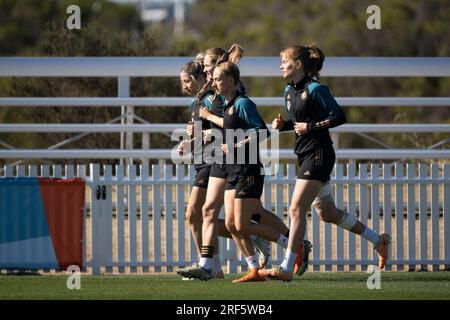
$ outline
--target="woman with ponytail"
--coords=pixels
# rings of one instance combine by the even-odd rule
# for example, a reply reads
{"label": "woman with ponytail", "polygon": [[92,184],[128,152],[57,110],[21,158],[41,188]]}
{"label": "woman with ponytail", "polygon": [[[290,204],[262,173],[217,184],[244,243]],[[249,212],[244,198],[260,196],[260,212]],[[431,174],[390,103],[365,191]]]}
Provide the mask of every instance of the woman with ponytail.
{"label": "woman with ponytail", "polygon": [[276,280],[291,281],[295,266],[299,258],[298,252],[299,246],[304,236],[306,227],[306,213],[312,205],[317,211],[323,221],[333,223],[372,242],[379,256],[379,268],[383,269],[388,258],[389,235],[385,234],[380,234],[359,222],[355,216],[336,208],[329,183],[330,177],[335,161],[335,154],[329,133],[329,129],[340,125],[346,122],[345,115],[329,91],[327,87],[318,81],[325,57],[321,49],[315,45],[304,46],[298,45],[287,48],[280,53],[283,78],[292,79],[285,87],[284,95],[287,112],[289,118],[285,120],[279,115],[273,120],[272,127],[281,131],[295,130],[296,138],[294,151],[298,159],[298,173],[289,211],[291,221],[290,226],[290,235],[285,257],[281,265],[265,270],[260,270],[260,274]]}
{"label": "woman with ponytail", "polygon": [[[194,183],[187,206],[186,213],[186,218],[199,254],[200,256],[202,245],[202,207],[206,197],[206,193],[211,167],[211,159],[205,159],[203,150],[208,146],[203,139],[204,132],[210,129],[210,122],[199,117],[199,111],[201,108],[212,109],[213,105],[214,90],[205,86],[207,82],[207,74],[204,72],[203,57],[200,52],[194,60],[187,63],[180,71],[180,77],[182,92],[183,94],[194,97],[189,106],[191,117],[191,122],[187,127],[186,131],[190,139],[183,141],[178,147],[178,154],[183,155],[188,150],[192,152],[194,166],[196,173]],[[224,276],[221,267],[221,262],[218,254],[213,256],[213,268],[212,277],[222,279]],[[218,234],[223,237],[232,238],[226,227],[223,219],[218,219]],[[194,121],[200,128],[198,133],[194,128]],[[199,259],[192,264],[197,265]]]}
{"label": "woman with ponytail", "polygon": [[[217,254],[218,246],[217,236],[218,228],[217,220],[221,209],[224,203],[224,196],[228,173],[226,169],[226,156],[224,155],[222,159],[218,159],[212,164],[210,172],[205,202],[202,209],[203,217],[202,238],[203,242],[200,261],[198,266],[189,267],[179,270],[178,273],[183,276],[193,278],[198,278],[202,280],[209,280],[212,276],[213,256]],[[205,54],[204,61],[205,66],[204,70],[207,75],[208,80],[200,92],[211,88],[212,82],[212,76],[216,66],[222,63],[234,61],[236,64],[242,56],[243,49],[240,46],[235,44],[227,51],[220,48],[212,48],[207,50]],[[221,133],[213,136],[218,136],[225,137],[223,126],[224,97],[217,93],[212,97],[208,98],[213,106],[210,108],[201,108],[199,112],[200,117],[211,122],[211,129]],[[280,218],[264,208],[259,200],[257,208],[251,218],[253,222],[268,225],[275,229],[280,235],[277,242],[283,245],[282,241],[287,245],[289,230]],[[267,263],[270,256],[270,242],[261,239],[255,236],[251,236],[252,241],[260,257],[259,263],[263,268]],[[244,95],[245,88],[239,79],[236,87],[239,94]]]}

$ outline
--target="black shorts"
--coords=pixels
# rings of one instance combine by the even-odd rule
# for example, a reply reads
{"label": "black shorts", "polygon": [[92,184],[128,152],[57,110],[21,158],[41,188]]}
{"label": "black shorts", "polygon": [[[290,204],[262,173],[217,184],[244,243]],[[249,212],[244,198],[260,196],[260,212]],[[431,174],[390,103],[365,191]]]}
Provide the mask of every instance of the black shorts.
{"label": "black shorts", "polygon": [[206,189],[208,185],[209,175],[210,177],[211,166],[207,165],[209,166],[204,166],[206,167],[196,169],[196,174],[194,182],[194,186],[199,188],[203,188]]}
{"label": "black shorts", "polygon": [[333,169],[336,159],[334,150],[332,145],[311,151],[303,155],[298,155],[298,164],[299,166],[297,174],[297,179],[316,180],[326,182],[330,180],[330,175]]}
{"label": "black shorts", "polygon": [[210,177],[220,178],[222,179],[226,179],[228,175],[227,172],[226,168],[226,164],[218,164],[214,163],[211,167]]}
{"label": "black shorts", "polygon": [[238,175],[236,176],[228,176],[225,190],[235,190],[235,198],[242,198],[240,199],[249,198],[254,198],[258,199],[261,197],[264,185],[264,175]]}

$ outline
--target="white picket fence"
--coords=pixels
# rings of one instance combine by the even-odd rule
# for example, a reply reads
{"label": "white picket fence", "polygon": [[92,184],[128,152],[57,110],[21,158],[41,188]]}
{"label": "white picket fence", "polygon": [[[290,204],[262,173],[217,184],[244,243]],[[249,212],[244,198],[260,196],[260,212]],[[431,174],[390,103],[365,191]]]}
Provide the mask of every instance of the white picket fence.
{"label": "white picket fence", "polygon": [[[194,177],[193,169],[184,165],[123,166],[103,166],[92,164],[76,166],[8,166],[4,168],[4,177],[22,176],[66,178],[81,177],[86,179],[87,188],[84,245],[85,268],[94,274],[109,273],[162,271],[173,272],[175,267],[187,265],[198,256],[185,217],[185,208]],[[358,215],[360,221],[377,230],[387,232],[393,236],[388,269],[401,270],[419,267],[435,270],[450,267],[450,163],[418,164],[361,164],[357,167],[351,164],[336,164],[332,181],[337,206]],[[376,264],[376,255],[368,242],[331,224],[321,222],[317,214],[313,213],[309,219],[306,237],[314,244],[310,270],[364,270],[369,264]],[[267,176],[262,199],[264,206],[288,223],[287,211],[295,181],[295,164],[280,165],[275,176]],[[245,269],[245,260],[239,255],[233,240],[220,238],[220,252],[224,266],[232,273]],[[272,263],[281,262],[284,251],[280,246],[273,244]]]}

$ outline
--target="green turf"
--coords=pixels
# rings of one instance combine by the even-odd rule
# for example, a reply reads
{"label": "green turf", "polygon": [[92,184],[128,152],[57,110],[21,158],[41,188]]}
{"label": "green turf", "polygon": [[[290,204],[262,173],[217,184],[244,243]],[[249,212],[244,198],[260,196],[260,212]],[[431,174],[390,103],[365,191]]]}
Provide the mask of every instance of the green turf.
{"label": "green turf", "polygon": [[80,290],[69,290],[66,286],[66,277],[61,275],[31,276],[0,276],[0,299],[161,299],[165,300],[178,299],[212,299],[216,300],[237,299],[269,299],[273,300],[282,299],[419,299],[450,299],[450,272],[382,272],[381,277],[381,290],[369,290],[366,285],[369,274],[361,272],[332,272],[314,273],[310,272],[290,283],[271,281],[260,283],[252,283],[236,284],[231,282],[237,275],[226,276],[226,280],[194,281],[182,281],[177,275],[138,275],[116,276],[82,276]]}

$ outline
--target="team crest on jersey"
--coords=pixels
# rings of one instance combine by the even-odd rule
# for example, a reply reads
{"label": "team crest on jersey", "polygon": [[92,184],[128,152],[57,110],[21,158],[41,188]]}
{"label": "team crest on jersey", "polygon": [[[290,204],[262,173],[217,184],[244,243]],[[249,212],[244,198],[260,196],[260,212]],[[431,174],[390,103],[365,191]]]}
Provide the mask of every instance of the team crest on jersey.
{"label": "team crest on jersey", "polygon": [[308,97],[308,94],[306,90],[304,90],[301,94],[300,96],[301,100],[305,101]]}
{"label": "team crest on jersey", "polygon": [[231,106],[228,111],[228,114],[231,116],[234,112],[234,106]]}

